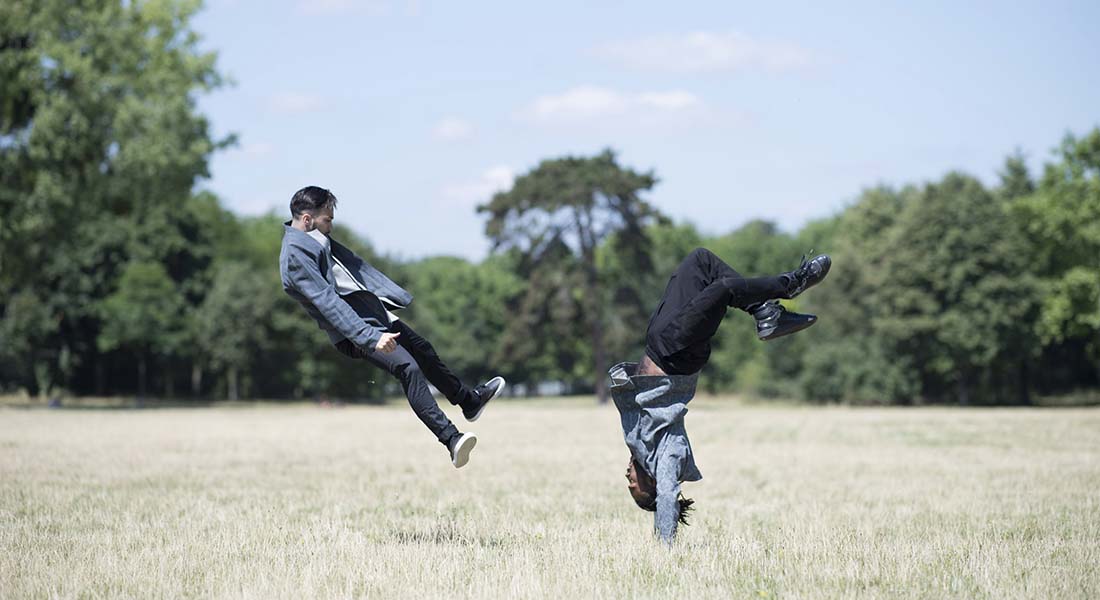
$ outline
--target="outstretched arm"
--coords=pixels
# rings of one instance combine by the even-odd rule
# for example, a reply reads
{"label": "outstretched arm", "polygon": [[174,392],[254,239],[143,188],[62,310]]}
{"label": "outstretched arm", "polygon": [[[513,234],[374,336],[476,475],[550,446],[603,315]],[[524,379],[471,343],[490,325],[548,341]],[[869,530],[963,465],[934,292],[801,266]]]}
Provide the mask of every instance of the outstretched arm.
{"label": "outstretched arm", "polygon": [[681,484],[680,479],[680,461],[673,457],[666,454],[658,463],[656,477],[656,488],[657,494],[655,520],[655,529],[662,541],[667,544],[671,544],[676,534],[680,513],[679,497]]}

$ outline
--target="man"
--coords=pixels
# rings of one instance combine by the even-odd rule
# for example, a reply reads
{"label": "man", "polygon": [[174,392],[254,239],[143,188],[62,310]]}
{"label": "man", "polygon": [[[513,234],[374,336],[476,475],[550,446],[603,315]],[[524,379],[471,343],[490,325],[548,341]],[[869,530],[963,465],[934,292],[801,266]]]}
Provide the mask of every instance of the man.
{"label": "man", "polygon": [[489,401],[500,393],[506,383],[501,376],[472,389],[462,383],[440,359],[431,345],[391,311],[406,307],[413,299],[411,295],[365,261],[330,237],[337,198],[328,190],[311,185],[295,193],[289,203],[293,220],[286,222],[280,257],[280,270],[284,290],[304,307],[306,311],[328,335],[338,350],[351,358],[365,360],[394,376],[401,384],[414,412],[448,450],[455,469],[464,466],[478,438],[472,433],[462,434],[439,408],[429,389],[430,382],[453,404],[460,406],[467,421],[477,421]]}
{"label": "man", "polygon": [[610,369],[612,397],[620,414],[624,438],[631,455],[626,474],[630,494],[640,509],[655,512],[655,529],[665,544],[673,541],[678,523],[687,524],[687,515],[694,501],[682,497],[680,486],[683,481],[698,481],[702,477],[696,466],[684,424],[688,403],[694,395],[699,372],[710,358],[710,342],[729,307],[739,308],[755,317],[758,338],[766,341],[789,335],[813,325],[816,316],[788,312],[777,299],[791,299],[823,280],[832,265],[827,254],[804,260],[797,270],[771,277],[745,278],[708,250],[700,248],[692,252],[674,272],[647,328],[645,352],[639,363],[623,362]]}

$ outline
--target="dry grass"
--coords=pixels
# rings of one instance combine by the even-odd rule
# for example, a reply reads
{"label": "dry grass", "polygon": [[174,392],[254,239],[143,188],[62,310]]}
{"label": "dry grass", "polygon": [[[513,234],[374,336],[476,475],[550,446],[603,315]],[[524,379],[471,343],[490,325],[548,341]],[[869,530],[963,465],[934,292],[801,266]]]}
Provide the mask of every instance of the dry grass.
{"label": "dry grass", "polygon": [[751,408],[700,399],[687,420],[704,480],[684,488],[699,503],[694,522],[670,552],[651,537],[651,515],[632,507],[621,474],[627,458],[614,409],[577,402],[499,403],[473,428],[482,437],[470,466],[458,472],[406,406],[328,409],[303,406],[138,410],[0,410],[0,598],[112,597],[347,598],[354,597],[941,598],[1100,598],[1100,410],[1018,410]]}

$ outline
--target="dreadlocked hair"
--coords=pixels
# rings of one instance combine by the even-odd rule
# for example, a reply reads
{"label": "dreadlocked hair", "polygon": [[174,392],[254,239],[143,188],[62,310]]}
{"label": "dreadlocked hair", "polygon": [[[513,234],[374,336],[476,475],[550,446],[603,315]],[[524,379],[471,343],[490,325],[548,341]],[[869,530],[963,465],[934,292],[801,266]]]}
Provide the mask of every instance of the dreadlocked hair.
{"label": "dreadlocked hair", "polygon": [[693,509],[694,500],[684,497],[682,493],[680,493],[677,500],[679,508],[678,522],[686,526],[691,525],[688,521],[688,515]]}
{"label": "dreadlocked hair", "polygon": [[[677,497],[677,502],[679,506],[678,522],[686,526],[691,524],[688,522],[689,513],[694,510],[693,506],[695,502],[693,499],[687,498],[681,493]],[[645,502],[636,502],[641,509],[651,512],[656,512],[657,508],[656,498],[649,499]]]}

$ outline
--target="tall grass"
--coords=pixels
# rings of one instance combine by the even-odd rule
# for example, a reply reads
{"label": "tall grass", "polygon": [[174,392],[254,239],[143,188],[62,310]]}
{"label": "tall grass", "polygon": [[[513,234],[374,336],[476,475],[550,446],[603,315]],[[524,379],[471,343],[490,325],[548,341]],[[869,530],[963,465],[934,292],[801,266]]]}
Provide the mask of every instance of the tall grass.
{"label": "tall grass", "polygon": [[652,516],[633,507],[622,478],[627,456],[613,407],[576,402],[499,403],[471,428],[482,438],[468,467],[455,471],[441,447],[405,406],[329,409],[306,406],[139,410],[0,410],[0,597],[445,598],[482,597],[799,598],[1100,598],[1100,410],[1021,410],[750,408],[700,398],[687,421],[703,481],[684,486],[699,508],[670,551],[652,537]]}

